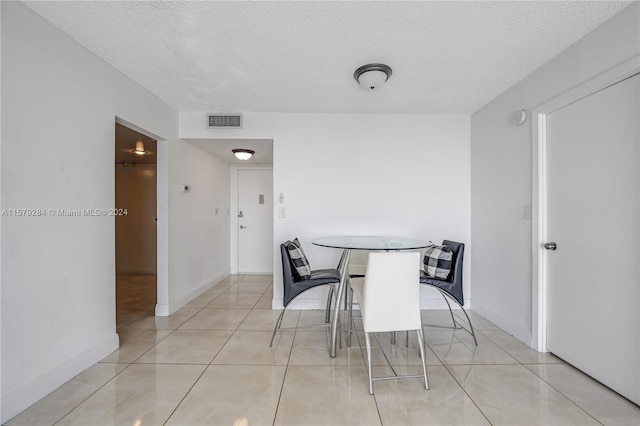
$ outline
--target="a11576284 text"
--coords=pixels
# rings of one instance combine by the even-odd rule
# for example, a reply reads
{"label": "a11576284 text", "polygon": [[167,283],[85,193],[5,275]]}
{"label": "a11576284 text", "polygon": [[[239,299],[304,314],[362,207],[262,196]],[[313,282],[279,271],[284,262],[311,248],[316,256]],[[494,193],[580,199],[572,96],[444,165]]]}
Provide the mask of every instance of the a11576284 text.
{"label": "a11576284 text", "polygon": [[128,209],[116,208],[91,208],[75,209],[53,208],[5,208],[1,210],[0,215],[4,217],[40,217],[44,216],[55,217],[92,217],[115,216],[126,216],[129,214]]}

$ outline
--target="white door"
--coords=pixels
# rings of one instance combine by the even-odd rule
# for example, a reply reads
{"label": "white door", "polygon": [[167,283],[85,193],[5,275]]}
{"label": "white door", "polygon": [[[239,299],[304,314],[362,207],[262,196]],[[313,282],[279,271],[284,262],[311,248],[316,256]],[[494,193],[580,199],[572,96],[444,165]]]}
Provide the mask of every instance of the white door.
{"label": "white door", "polygon": [[273,186],[272,169],[239,169],[238,175],[238,273],[273,273]]}
{"label": "white door", "polygon": [[639,262],[640,216],[639,205],[640,183],[639,120],[640,76],[636,75],[547,115],[547,239],[557,244],[557,250],[546,250],[547,270],[547,347],[550,351],[634,402],[640,403],[640,371]]}

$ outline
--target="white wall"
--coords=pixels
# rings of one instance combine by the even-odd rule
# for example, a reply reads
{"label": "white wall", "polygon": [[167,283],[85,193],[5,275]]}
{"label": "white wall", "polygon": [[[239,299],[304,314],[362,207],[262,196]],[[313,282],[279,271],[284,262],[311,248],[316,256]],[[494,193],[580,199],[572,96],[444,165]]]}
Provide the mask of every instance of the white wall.
{"label": "white wall", "polygon": [[[176,309],[204,282],[211,282],[228,271],[228,255],[220,247],[227,247],[228,226],[197,209],[208,206],[198,194],[208,185],[213,194],[218,178],[222,189],[220,199],[228,200],[228,169],[187,143],[178,141],[178,113],[18,2],[1,2],[2,126],[1,201],[3,208],[61,208],[68,209],[111,208],[114,204],[114,153],[115,119],[158,138],[158,311],[165,314]],[[118,340],[115,330],[115,230],[113,217],[51,217],[2,217],[2,314],[2,421],[6,420],[117,348]],[[179,183],[191,183],[195,192],[187,195],[180,193]],[[217,256],[208,266],[196,252]],[[210,239],[212,228],[222,235],[220,242]]]}
{"label": "white wall", "polygon": [[[277,194],[285,193],[287,217],[281,220],[274,211],[274,306],[281,306],[282,293],[279,243],[298,236],[314,268],[336,267],[340,252],[335,250],[313,246],[311,242],[314,238],[333,235],[391,235],[430,239],[437,243],[446,238],[470,243],[470,227],[469,116],[458,115],[299,114],[245,114],[243,130],[214,130],[205,128],[204,113],[180,113],[180,138],[274,138],[274,207],[279,208]],[[321,290],[301,297],[305,299],[298,307],[323,307],[323,294]],[[444,307],[439,296],[425,288],[423,305],[432,303]],[[470,299],[470,264],[468,256],[465,260],[465,295]]]}
{"label": "white wall", "polygon": [[[298,236],[314,268],[335,267],[341,251],[313,246],[311,242],[314,238],[333,235],[389,235],[429,239],[439,243],[445,238],[470,243],[469,117],[449,115],[284,114],[277,117],[274,144],[274,192],[285,194],[287,218],[275,220],[274,238],[277,243]],[[281,281],[280,251],[275,249],[276,283]],[[276,306],[281,306],[282,290],[280,285],[274,285]],[[466,295],[470,296],[468,266],[465,270]],[[439,300],[435,292],[423,291]],[[322,299],[316,302],[315,307],[322,307]]]}
{"label": "white wall", "polygon": [[531,120],[519,128],[510,121],[517,110],[525,108],[530,112],[533,108],[608,70],[640,53],[640,9],[636,2],[573,45],[519,83],[472,115],[471,122],[471,151],[472,257],[474,309],[527,344],[531,343],[532,326],[531,237],[531,221],[523,219],[523,205],[532,203],[532,135]]}
{"label": "white wall", "polygon": [[[171,180],[169,189],[170,201],[169,258],[171,259],[169,274],[170,290],[170,302],[168,306],[157,306],[156,313],[171,314],[197,296],[201,294],[230,273],[229,241],[230,225],[228,212],[230,200],[230,165],[187,141],[180,141],[170,145],[170,172]],[[190,192],[184,193],[180,191],[182,183],[190,186]],[[215,208],[219,208],[219,214],[215,216]]]}

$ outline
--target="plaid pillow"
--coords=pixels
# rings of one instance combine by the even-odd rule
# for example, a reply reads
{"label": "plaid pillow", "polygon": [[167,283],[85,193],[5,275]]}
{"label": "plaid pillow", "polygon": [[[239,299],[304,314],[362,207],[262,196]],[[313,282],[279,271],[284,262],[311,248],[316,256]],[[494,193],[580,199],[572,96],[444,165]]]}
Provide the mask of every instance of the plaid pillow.
{"label": "plaid pillow", "polygon": [[297,238],[296,238],[290,242],[296,245],[302,254],[302,255],[308,263],[308,258],[307,260],[306,255],[301,245],[301,244]]}
{"label": "plaid pillow", "polygon": [[300,279],[304,280],[310,278],[311,270],[309,263],[299,242],[297,238],[287,244],[286,247],[289,253],[292,265],[294,268],[294,274]]}
{"label": "plaid pillow", "polygon": [[426,274],[430,277],[442,279],[447,279],[451,270],[453,253],[450,247],[445,245],[438,246],[434,245],[426,247],[423,261]]}

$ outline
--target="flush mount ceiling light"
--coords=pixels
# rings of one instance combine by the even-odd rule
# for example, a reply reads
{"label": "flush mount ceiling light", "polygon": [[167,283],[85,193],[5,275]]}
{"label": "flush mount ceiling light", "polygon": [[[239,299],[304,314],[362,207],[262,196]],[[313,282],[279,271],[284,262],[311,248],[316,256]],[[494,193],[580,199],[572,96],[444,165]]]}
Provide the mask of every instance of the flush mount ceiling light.
{"label": "flush mount ceiling light", "polygon": [[253,150],[245,149],[233,149],[232,152],[234,153],[235,157],[242,161],[245,161],[251,158],[255,153]]}
{"label": "flush mount ceiling light", "polygon": [[392,69],[387,65],[379,63],[373,63],[364,65],[356,69],[353,75],[355,80],[364,87],[372,90],[386,82],[392,74]]}
{"label": "flush mount ceiling light", "polygon": [[136,143],[136,147],[135,149],[130,152],[132,152],[138,155],[142,155],[149,154],[149,151],[147,151],[144,149],[144,145],[142,141],[137,141]]}

